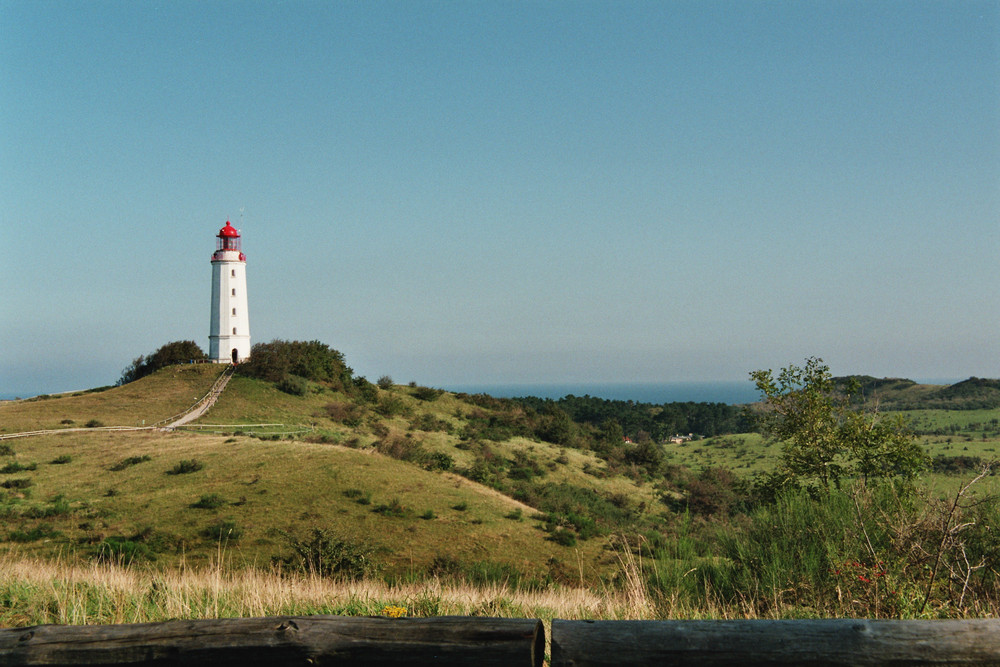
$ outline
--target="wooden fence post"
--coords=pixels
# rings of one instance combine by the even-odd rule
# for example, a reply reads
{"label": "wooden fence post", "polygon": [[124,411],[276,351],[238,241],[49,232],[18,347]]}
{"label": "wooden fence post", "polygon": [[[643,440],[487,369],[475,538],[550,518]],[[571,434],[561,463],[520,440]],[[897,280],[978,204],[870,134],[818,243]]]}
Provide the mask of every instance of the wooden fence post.
{"label": "wooden fence post", "polygon": [[0,630],[0,665],[178,665],[216,667],[259,665],[352,665],[447,666],[454,665],[542,667],[545,636],[541,621],[531,619],[472,618],[466,617],[406,618],[315,616],[287,616],[283,617],[186,620],[124,625],[68,626],[50,625]]}
{"label": "wooden fence post", "polygon": [[552,658],[550,667],[647,666],[658,665],[686,666],[813,665],[857,667],[884,665],[1000,665],[1000,620],[968,620],[896,621],[839,619],[788,621],[766,620],[708,621],[569,621],[553,620],[551,631]]}

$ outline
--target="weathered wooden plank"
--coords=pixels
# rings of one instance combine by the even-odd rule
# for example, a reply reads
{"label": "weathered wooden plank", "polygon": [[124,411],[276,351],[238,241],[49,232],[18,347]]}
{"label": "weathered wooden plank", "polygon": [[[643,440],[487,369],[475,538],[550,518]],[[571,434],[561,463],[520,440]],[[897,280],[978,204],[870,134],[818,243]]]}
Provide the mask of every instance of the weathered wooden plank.
{"label": "weathered wooden plank", "polygon": [[592,667],[616,665],[647,666],[658,665],[698,666],[799,665],[852,666],[917,665],[1000,665],[1000,620],[879,621],[873,620],[830,619],[793,621],[751,620],[725,621],[576,621],[554,620],[551,627],[552,667]]}
{"label": "weathered wooden plank", "polygon": [[170,621],[158,623],[92,626],[48,625],[0,630],[0,665],[184,665],[217,667],[255,665],[336,665],[375,664],[409,666],[430,665],[541,666],[544,652],[544,630],[539,620],[454,617],[392,619],[377,617],[291,616],[283,617]]}

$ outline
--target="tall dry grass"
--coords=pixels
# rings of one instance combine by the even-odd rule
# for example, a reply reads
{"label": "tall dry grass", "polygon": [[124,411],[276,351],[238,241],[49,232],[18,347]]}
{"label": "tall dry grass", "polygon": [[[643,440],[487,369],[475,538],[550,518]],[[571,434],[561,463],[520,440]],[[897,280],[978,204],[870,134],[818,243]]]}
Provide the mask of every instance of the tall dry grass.
{"label": "tall dry grass", "polygon": [[340,581],[297,573],[251,569],[228,569],[221,565],[203,569],[152,570],[139,567],[93,563],[85,564],[40,560],[9,555],[0,559],[0,625],[6,627],[45,624],[95,624],[152,622],[178,618],[188,619],[312,614],[379,615],[389,606],[405,607],[408,616],[468,615],[473,616],[580,619],[585,618],[614,619],[634,617],[635,602],[631,593],[560,587],[535,590],[519,590],[504,584],[474,585],[431,579],[418,582],[390,584],[380,580]]}

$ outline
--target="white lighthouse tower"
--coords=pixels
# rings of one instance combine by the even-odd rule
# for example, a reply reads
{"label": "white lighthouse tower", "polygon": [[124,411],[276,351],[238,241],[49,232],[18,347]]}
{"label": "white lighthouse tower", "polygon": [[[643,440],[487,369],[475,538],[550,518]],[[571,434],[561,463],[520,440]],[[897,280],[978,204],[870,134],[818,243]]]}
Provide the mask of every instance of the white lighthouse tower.
{"label": "white lighthouse tower", "polygon": [[242,251],[239,231],[227,221],[225,227],[220,230],[217,236],[216,250],[212,256],[212,301],[209,355],[210,360],[219,363],[235,363],[248,359],[251,352],[246,283],[246,258]]}

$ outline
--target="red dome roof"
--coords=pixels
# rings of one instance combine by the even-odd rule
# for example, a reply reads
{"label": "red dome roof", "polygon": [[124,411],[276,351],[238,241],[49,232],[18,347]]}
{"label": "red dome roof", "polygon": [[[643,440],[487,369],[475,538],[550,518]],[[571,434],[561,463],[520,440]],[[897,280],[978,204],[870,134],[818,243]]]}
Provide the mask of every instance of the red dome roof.
{"label": "red dome roof", "polygon": [[227,220],[225,227],[221,229],[218,235],[219,238],[228,237],[232,237],[239,238],[239,233],[237,229],[231,226],[230,222]]}

